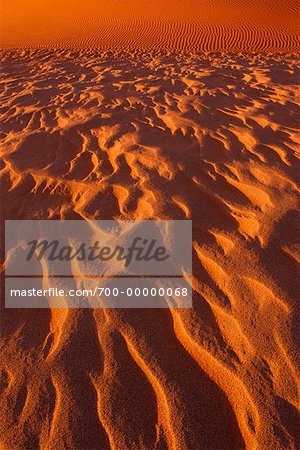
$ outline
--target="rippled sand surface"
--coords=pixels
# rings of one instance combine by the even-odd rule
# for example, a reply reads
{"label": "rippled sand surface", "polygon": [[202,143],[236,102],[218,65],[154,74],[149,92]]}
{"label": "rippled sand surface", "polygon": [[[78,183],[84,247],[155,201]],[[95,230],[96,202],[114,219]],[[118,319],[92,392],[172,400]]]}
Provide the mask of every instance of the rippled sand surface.
{"label": "rippled sand surface", "polygon": [[10,219],[193,219],[193,309],[180,310],[4,310],[2,316],[2,379],[3,393],[1,402],[2,446],[7,449],[235,449],[296,449],[299,441],[299,360],[297,351],[299,310],[297,263],[299,259],[299,188],[296,171],[299,166],[299,131],[298,60],[292,56],[247,56],[227,54],[194,55],[163,52],[31,51],[2,51],[1,128],[1,176],[3,217]]}
{"label": "rippled sand surface", "polygon": [[85,48],[89,47],[121,49],[154,49],[200,51],[254,51],[291,52],[300,50],[300,32],[299,28],[300,8],[299,0],[124,0],[25,0],[1,0],[1,41],[3,47],[33,47],[47,48],[72,47]]}

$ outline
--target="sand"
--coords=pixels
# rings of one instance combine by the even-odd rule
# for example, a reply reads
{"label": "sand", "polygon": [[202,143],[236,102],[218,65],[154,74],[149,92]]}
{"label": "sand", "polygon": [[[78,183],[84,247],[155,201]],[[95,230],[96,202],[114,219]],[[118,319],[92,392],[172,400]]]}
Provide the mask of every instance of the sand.
{"label": "sand", "polygon": [[299,399],[299,260],[299,183],[300,131],[298,3],[290,0],[183,1],[175,0],[140,2],[134,1],[2,0],[1,69],[1,205],[2,257],[4,219],[191,219],[193,223],[193,309],[95,309],[1,310],[1,448],[8,450],[34,449],[49,450],[155,450],[298,449],[300,440]]}
{"label": "sand", "polygon": [[299,157],[299,98],[297,94],[298,71],[295,58],[286,56],[173,55],[161,53],[129,53],[20,50],[2,53],[4,88],[1,95],[3,216],[8,219],[193,219],[193,267],[194,283],[193,308],[184,310],[7,310],[2,312],[2,370],[3,394],[1,403],[2,443],[4,449],[40,448],[45,449],[163,449],[296,448],[299,437],[299,370],[297,322],[299,307],[297,296],[297,261],[299,255],[297,220],[299,193],[295,175]]}
{"label": "sand", "polygon": [[216,0],[149,0],[145,1],[139,0],[25,0],[1,0],[1,41],[3,47],[40,47],[44,48],[55,47],[85,47],[133,49],[157,49],[203,51],[278,51],[290,52],[300,49],[300,35],[299,31],[300,7],[298,0]]}

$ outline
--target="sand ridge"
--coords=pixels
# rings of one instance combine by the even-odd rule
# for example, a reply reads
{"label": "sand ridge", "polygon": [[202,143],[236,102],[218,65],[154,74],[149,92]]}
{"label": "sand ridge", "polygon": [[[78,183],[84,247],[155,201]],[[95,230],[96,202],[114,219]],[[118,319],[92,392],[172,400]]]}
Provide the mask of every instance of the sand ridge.
{"label": "sand ridge", "polygon": [[290,0],[248,0],[232,1],[217,0],[213,2],[209,0],[198,1],[194,0],[151,0],[144,2],[137,0],[112,0],[106,1],[90,0],[85,2],[77,0],[45,0],[41,2],[37,0],[28,0],[25,5],[24,0],[1,0],[1,46],[7,48],[25,47],[52,48],[69,47],[84,48],[91,47],[121,49],[153,49],[202,51],[249,51],[298,52],[300,39],[299,27],[300,17],[299,1]]}
{"label": "sand ridge", "polygon": [[208,55],[132,52],[20,50],[2,52],[1,136],[3,215],[10,219],[193,219],[193,310],[94,310],[4,311],[2,330],[3,354],[2,358],[4,390],[0,406],[4,448],[128,448],[132,449],[167,448],[296,448],[299,440],[299,364],[296,327],[299,311],[297,283],[299,187],[296,168],[299,163],[299,60],[291,56],[214,54]]}

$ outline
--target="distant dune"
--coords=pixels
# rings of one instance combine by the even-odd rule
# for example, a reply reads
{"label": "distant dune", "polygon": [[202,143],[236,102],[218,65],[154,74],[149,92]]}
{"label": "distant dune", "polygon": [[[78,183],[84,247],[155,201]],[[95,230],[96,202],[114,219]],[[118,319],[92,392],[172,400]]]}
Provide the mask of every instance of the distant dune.
{"label": "distant dune", "polygon": [[299,2],[291,0],[218,0],[214,1],[208,0],[147,0],[109,0],[105,1],[93,0],[86,1],[80,0],[26,0],[1,0],[2,47],[89,47],[130,49],[137,48],[143,49],[153,48],[173,50],[212,51],[269,51],[294,52],[299,50]]}

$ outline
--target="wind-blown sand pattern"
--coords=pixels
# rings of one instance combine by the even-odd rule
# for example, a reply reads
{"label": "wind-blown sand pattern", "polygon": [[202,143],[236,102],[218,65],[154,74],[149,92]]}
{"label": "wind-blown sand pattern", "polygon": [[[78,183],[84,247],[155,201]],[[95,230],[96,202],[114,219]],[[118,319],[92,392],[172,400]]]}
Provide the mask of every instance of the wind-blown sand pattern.
{"label": "wind-blown sand pattern", "polygon": [[299,187],[295,176],[299,159],[299,98],[297,94],[299,71],[295,56],[209,55],[127,52],[20,50],[2,52],[3,87],[1,91],[2,179],[3,214],[6,219],[193,219],[193,309],[188,310],[5,310],[2,322],[2,379],[3,393],[1,402],[2,446],[7,449],[242,449],[296,449],[300,438],[299,407],[299,310],[297,268],[299,257]]}
{"label": "wind-blown sand pattern", "polygon": [[81,48],[94,47],[120,49],[155,49],[201,51],[253,51],[292,52],[300,49],[300,35],[299,31],[300,7],[298,0],[151,0],[144,1],[140,0],[26,0],[26,7],[23,0],[2,0],[1,19],[1,41],[3,47],[38,47],[43,48],[76,47]]}

